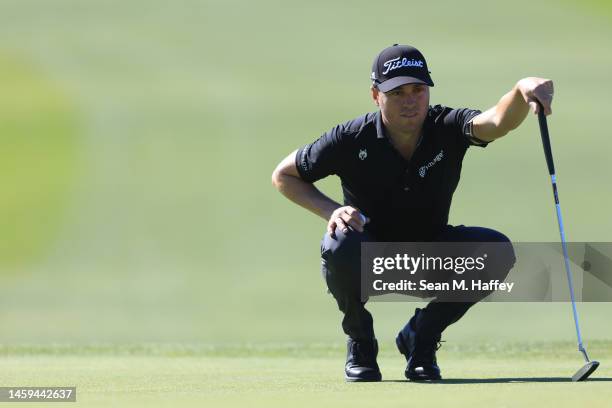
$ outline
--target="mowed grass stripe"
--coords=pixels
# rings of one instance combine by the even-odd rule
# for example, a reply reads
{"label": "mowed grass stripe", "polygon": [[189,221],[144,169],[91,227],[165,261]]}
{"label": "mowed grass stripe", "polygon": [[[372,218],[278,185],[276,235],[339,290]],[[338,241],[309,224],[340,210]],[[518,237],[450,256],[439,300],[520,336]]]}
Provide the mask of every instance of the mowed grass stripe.
{"label": "mowed grass stripe", "polygon": [[[66,344],[8,344],[0,345],[0,356],[141,356],[164,357],[220,357],[241,358],[246,357],[261,358],[265,357],[276,358],[319,358],[336,357],[345,353],[346,345],[339,343],[310,343],[306,344],[290,343],[240,344],[221,345],[189,343],[148,343],[118,344],[95,344],[74,345]],[[531,358],[568,358],[579,356],[575,344],[567,341],[539,342],[499,342],[481,342],[452,344],[445,343],[439,352],[451,358],[471,358],[475,356],[492,359],[499,358],[523,358],[527,356]],[[589,350],[592,356],[599,359],[612,357],[612,340],[588,342]],[[394,344],[382,343],[380,347],[380,355],[389,356],[398,354]]]}

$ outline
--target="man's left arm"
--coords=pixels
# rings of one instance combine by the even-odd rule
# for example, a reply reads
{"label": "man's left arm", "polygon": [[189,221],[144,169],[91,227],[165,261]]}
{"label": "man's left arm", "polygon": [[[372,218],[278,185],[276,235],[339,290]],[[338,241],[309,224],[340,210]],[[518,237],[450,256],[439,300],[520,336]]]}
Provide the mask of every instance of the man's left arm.
{"label": "man's left arm", "polygon": [[541,103],[544,109],[544,113],[549,116],[552,112],[551,107],[554,89],[552,80],[535,77],[530,77],[519,80],[512,90],[505,94],[495,106],[476,116],[472,121],[472,136],[482,141],[489,142],[501,137],[519,126],[525,118],[530,108],[536,114],[539,112],[540,108],[537,102]]}

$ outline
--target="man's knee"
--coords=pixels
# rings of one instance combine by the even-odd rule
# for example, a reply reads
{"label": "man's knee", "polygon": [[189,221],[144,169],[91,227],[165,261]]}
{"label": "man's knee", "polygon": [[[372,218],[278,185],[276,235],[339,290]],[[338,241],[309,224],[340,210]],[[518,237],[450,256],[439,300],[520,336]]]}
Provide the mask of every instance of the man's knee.
{"label": "man's knee", "polygon": [[483,241],[486,242],[505,243],[509,243],[511,242],[509,238],[504,234],[503,233],[496,230],[485,228],[481,228],[486,231],[483,233],[484,237]]}
{"label": "man's knee", "polygon": [[449,225],[437,236],[436,241],[443,242],[510,242],[509,238],[500,232],[492,229],[478,226],[467,226],[463,225],[451,226]]}
{"label": "man's knee", "polygon": [[325,279],[330,290],[338,300],[348,296],[352,299],[360,299],[360,279],[361,243],[369,241],[370,237],[366,232],[361,233],[352,229],[345,233],[337,228],[333,236],[326,234],[323,239],[321,247],[322,267],[322,272]]}
{"label": "man's knee", "polygon": [[501,259],[501,264],[503,265],[503,269],[505,269],[504,278],[512,267],[513,267],[516,261],[516,257],[515,253],[514,248],[509,238],[504,234],[498,231],[489,229],[489,233],[487,242],[490,242],[499,247],[499,252]]}
{"label": "man's knee", "polygon": [[475,278],[480,279],[496,279],[502,281],[506,278],[516,261],[516,257],[514,249],[510,239],[505,234],[493,229],[482,227],[472,226],[468,227],[461,225],[462,226],[453,227],[446,231],[442,237],[440,237],[442,241],[459,242],[465,242],[482,243],[475,246],[473,255],[481,256],[487,253],[485,263],[486,267],[481,273],[475,274]]}
{"label": "man's knee", "polygon": [[488,250],[495,253],[497,258],[495,261],[501,269],[505,270],[504,277],[516,262],[516,258],[513,246],[510,239],[503,233],[493,229],[482,227],[462,227],[464,230],[464,239],[467,241],[487,243],[484,246],[489,246]]}
{"label": "man's knee", "polygon": [[485,277],[489,280],[498,280],[503,282],[506,278],[516,262],[516,257],[513,245],[509,238],[504,234],[496,230],[485,228],[480,228],[480,236],[484,245],[483,250],[487,253],[486,268],[483,272]]}
{"label": "man's knee", "polygon": [[349,227],[349,231],[345,233],[337,227],[335,230],[333,236],[327,233],[325,235],[322,241],[321,250],[322,257],[329,262],[335,263],[340,260],[353,259],[360,260],[361,248],[361,243],[370,241],[370,235],[366,232],[359,232]]}

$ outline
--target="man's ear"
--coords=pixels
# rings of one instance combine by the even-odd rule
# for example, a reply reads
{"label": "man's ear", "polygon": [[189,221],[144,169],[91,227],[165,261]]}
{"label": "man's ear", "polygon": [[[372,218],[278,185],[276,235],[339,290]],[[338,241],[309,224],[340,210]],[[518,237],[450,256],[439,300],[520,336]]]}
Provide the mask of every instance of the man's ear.
{"label": "man's ear", "polygon": [[378,95],[380,91],[373,85],[372,84],[370,88],[371,92],[371,95],[374,102],[377,107],[379,104],[378,99]]}

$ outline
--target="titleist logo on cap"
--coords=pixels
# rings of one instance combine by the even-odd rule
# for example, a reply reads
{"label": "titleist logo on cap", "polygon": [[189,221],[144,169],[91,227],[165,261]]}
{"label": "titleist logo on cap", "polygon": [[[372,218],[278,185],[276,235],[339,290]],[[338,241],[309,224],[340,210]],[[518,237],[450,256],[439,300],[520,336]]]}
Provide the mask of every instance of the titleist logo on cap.
{"label": "titleist logo on cap", "polygon": [[421,60],[410,59],[404,58],[397,57],[387,61],[382,65],[386,68],[382,74],[382,75],[386,75],[390,71],[403,67],[423,67],[423,61]]}

